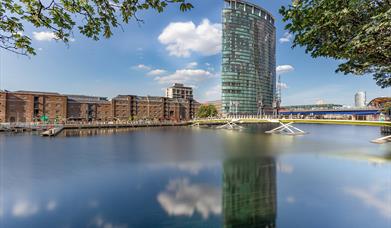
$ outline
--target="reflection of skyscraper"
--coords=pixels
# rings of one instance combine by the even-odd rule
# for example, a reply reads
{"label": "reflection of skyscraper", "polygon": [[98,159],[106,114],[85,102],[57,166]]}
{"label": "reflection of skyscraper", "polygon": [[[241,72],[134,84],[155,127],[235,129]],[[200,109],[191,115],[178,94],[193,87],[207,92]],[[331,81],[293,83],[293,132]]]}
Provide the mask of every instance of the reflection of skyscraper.
{"label": "reflection of skyscraper", "polygon": [[276,168],[274,158],[266,157],[268,158],[259,158],[237,159],[228,160],[224,162],[223,187],[223,201],[224,223],[224,227],[275,227],[276,213]]}

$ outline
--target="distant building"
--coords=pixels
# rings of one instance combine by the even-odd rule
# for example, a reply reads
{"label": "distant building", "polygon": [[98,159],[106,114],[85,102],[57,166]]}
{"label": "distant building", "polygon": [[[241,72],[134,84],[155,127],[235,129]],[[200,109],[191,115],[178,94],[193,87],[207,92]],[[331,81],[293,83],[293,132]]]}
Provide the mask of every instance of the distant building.
{"label": "distant building", "polygon": [[379,97],[377,98],[376,98],[372,100],[368,103],[368,107],[372,108],[376,108],[380,109],[384,108],[384,107],[387,103],[391,103],[391,97]]}
{"label": "distant building", "polygon": [[43,92],[27,91],[18,91],[14,92],[4,91],[0,91],[0,122],[29,122],[38,121],[42,119],[54,122],[55,121],[61,121],[65,120],[67,113],[67,97],[58,93]]}
{"label": "distant building", "polygon": [[127,95],[119,95],[110,101],[107,97],[102,97],[79,95],[64,95],[57,93],[22,91],[11,92],[9,91],[0,91],[0,122],[31,122],[40,121],[59,122],[72,121],[81,122],[104,121],[125,121],[141,119],[158,120],[171,120],[176,121],[189,120],[194,118],[200,104],[196,101],[192,99],[143,96]]}
{"label": "distant building", "polygon": [[355,107],[366,107],[366,92],[364,92],[360,91],[355,94]]}
{"label": "distant building", "polygon": [[325,101],[321,99],[319,99],[314,103],[317,105],[321,105],[325,104]]}
{"label": "distant building", "polygon": [[176,98],[189,99],[193,99],[193,90],[191,87],[187,87],[182,84],[178,83],[176,83],[172,86],[166,89],[166,97],[169,98]]}
{"label": "distant building", "polygon": [[109,101],[107,97],[88,96],[82,95],[65,95],[68,99],[67,106],[68,104],[67,113],[67,120],[76,121],[110,121],[112,114],[111,102]]}
{"label": "distant building", "polygon": [[222,64],[222,112],[227,115],[234,114],[253,115],[273,112],[273,101],[275,100],[276,88],[276,29],[274,25],[275,20],[271,13],[259,6],[247,2],[243,0],[225,0],[225,6],[222,13],[223,23]]}
{"label": "distant building", "polygon": [[281,110],[329,110],[340,109],[344,106],[343,105],[335,104],[314,104],[310,105],[299,105],[285,106],[281,107]]}

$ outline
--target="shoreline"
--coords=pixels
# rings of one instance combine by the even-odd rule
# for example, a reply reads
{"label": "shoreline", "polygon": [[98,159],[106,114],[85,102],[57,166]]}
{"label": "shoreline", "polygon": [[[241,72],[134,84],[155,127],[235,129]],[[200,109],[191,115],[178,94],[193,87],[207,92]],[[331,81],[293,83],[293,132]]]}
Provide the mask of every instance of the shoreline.
{"label": "shoreline", "polygon": [[[160,127],[167,127],[190,126],[195,124],[203,126],[218,125],[230,122],[226,119],[211,119],[209,120],[196,120],[184,122],[176,123],[138,123],[116,124],[65,124],[61,125],[65,130],[78,129],[107,129],[130,128],[137,128]],[[281,122],[284,123],[289,123],[291,122],[299,124],[310,124],[333,125],[340,125],[361,126],[365,126],[384,127],[391,128],[391,121],[386,121],[382,122],[378,121],[340,120],[314,120],[292,119],[282,119]],[[16,125],[11,128],[0,128],[0,132],[15,132],[13,133],[36,131],[41,131],[47,129],[51,127],[56,126],[55,124],[41,125],[33,125],[23,124],[19,126]],[[240,119],[237,123],[246,124],[255,124],[278,123],[277,120],[272,121],[264,119]]]}

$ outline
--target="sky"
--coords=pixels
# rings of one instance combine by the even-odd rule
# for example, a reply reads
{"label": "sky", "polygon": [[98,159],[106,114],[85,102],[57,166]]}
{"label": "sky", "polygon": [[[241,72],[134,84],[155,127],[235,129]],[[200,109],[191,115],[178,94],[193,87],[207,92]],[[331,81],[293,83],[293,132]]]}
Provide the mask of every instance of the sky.
{"label": "sky", "polygon": [[[114,97],[118,94],[164,96],[164,89],[176,81],[194,87],[195,98],[201,102],[219,100],[221,95],[221,13],[223,6],[223,0],[189,0],[195,8],[188,12],[180,12],[178,6],[169,6],[165,12],[159,14],[153,11],[140,12],[138,17],[144,20],[144,23],[131,22],[113,30],[115,35],[109,39],[102,38],[98,41],[94,41],[81,35],[75,30],[73,38],[69,45],[53,40],[53,35],[47,30],[33,27],[27,24],[24,33],[30,35],[37,52],[37,56],[27,57],[0,50],[0,89],[57,92],[65,94],[78,94],[110,97]],[[260,5],[274,15],[276,19],[277,52],[276,50],[277,72],[281,75],[282,105],[313,104],[320,102],[354,105],[354,94],[358,91],[367,91],[367,101],[380,96],[391,96],[391,88],[385,89],[378,87],[370,75],[361,77],[349,75],[336,74],[335,70],[339,62],[332,59],[321,58],[313,59],[300,48],[291,49],[292,36],[284,30],[284,25],[278,12],[281,5],[288,5],[291,0],[251,0],[250,2]]]}

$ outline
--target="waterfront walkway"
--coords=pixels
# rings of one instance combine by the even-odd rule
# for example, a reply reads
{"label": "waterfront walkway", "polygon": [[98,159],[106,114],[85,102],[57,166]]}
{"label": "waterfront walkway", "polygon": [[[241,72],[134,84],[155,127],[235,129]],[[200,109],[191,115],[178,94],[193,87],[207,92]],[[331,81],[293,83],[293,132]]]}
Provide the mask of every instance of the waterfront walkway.
{"label": "waterfront walkway", "polygon": [[56,124],[48,124],[26,123],[6,123],[0,124],[0,131],[11,132],[37,131],[43,131],[57,127],[63,127],[63,129],[84,129],[115,128],[133,128],[152,127],[156,127],[179,126],[186,126],[190,124],[189,122],[174,122],[166,121],[162,122],[158,121],[134,121],[136,122],[120,123],[78,123]]}
{"label": "waterfront walkway", "polygon": [[218,118],[196,119],[190,121],[176,122],[166,121],[162,122],[158,121],[138,121],[123,123],[78,123],[56,124],[19,123],[4,123],[0,124],[0,131],[18,132],[31,131],[42,131],[50,129],[54,127],[60,126],[66,129],[77,129],[110,128],[131,128],[154,127],[183,126],[194,125],[194,126],[205,125],[203,126],[212,125],[223,125],[233,121],[238,124],[276,123],[285,123],[320,124],[331,124],[352,125],[375,126],[384,127],[385,130],[391,128],[391,121],[371,121],[349,120],[339,120],[317,119],[281,119],[253,116],[238,116],[240,117]]}

